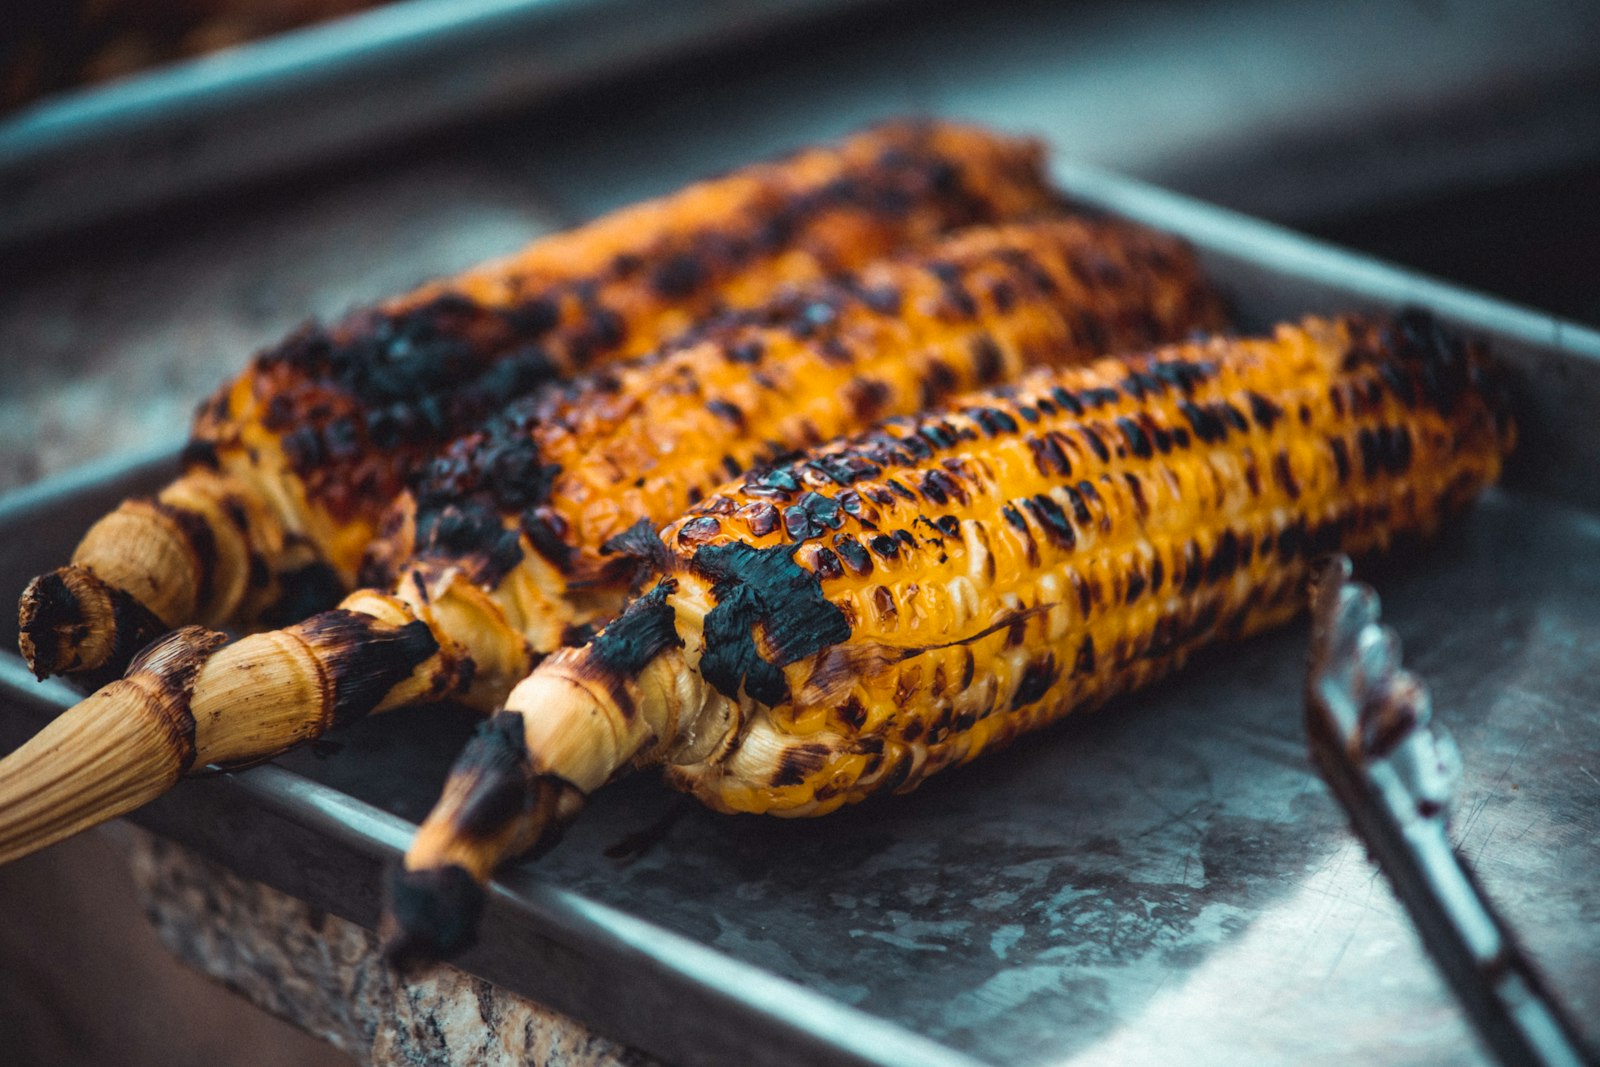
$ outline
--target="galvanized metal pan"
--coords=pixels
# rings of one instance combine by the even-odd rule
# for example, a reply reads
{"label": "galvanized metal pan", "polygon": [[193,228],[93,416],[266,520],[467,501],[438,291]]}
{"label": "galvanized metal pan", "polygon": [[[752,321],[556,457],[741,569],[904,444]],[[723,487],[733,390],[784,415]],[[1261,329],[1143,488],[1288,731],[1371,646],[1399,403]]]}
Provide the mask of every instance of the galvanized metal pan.
{"label": "galvanized metal pan", "polygon": [[667,4],[644,0],[402,0],[348,16],[42,101],[0,120],[0,244],[18,241],[246,179],[256,179],[315,161],[342,158],[402,135],[513,105],[524,105],[696,49],[727,45],[804,20],[865,7],[876,0],[790,0],[754,5],[735,0],[688,0]]}
{"label": "galvanized metal pan", "polygon": [[[1307,634],[1301,627],[1210,653],[1173,680],[899,797],[805,823],[716,815],[693,806],[662,827],[677,798],[642,774],[603,791],[558,849],[495,883],[479,946],[460,962],[472,972],[566,1012],[621,1040],[681,1064],[1075,1064],[1137,1062],[1481,1062],[1472,1032],[1307,760],[1299,705]],[[1110,174],[1062,166],[1060,181],[1076,198],[1184,235],[1194,242],[1254,327],[1307,312],[1420,304],[1492,342],[1514,372],[1525,441],[1507,483],[1429,550],[1366,575],[1453,728],[1465,765],[1454,839],[1550,981],[1592,1030],[1600,1009],[1600,676],[1600,496],[1593,471],[1600,454],[1600,334],[1399,271]],[[185,783],[136,819],[238,870],[364,925],[376,921],[380,869],[399,855],[474,719],[462,711],[398,711],[346,730],[337,752],[300,752],[258,769]],[[151,460],[36,489],[0,507],[0,600],[58,559],[94,516],[123,493],[153,484],[160,463]],[[67,684],[35,684],[13,655],[0,656],[0,741],[13,744],[77,697]],[[654,826],[656,844],[616,859],[614,846]]]}

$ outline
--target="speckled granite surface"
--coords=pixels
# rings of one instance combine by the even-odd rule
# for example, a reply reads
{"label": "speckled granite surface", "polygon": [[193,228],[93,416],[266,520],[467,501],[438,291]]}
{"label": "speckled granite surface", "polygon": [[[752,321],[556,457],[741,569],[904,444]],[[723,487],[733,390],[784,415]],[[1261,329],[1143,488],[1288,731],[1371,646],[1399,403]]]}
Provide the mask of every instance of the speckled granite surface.
{"label": "speckled granite surface", "polygon": [[369,931],[213,864],[180,847],[141,831],[133,831],[130,862],[140,901],[165,944],[183,960],[264,1008],[351,1054],[359,1062],[402,1067],[457,1065],[556,1067],[659,1067],[659,1061],[603,1038],[577,1022],[445,965],[413,980],[400,979],[378,956],[376,938]]}

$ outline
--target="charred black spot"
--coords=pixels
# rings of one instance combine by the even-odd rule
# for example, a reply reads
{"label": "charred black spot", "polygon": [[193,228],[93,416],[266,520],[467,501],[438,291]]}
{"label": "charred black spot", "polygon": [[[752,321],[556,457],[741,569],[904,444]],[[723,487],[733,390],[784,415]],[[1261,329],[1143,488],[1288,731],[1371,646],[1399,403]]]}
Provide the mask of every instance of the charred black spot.
{"label": "charred black spot", "polygon": [[559,569],[565,571],[570,565],[573,549],[567,540],[569,529],[565,519],[551,508],[542,505],[525,511],[520,518],[520,528],[537,552]]}
{"label": "charred black spot", "polygon": [[881,534],[872,536],[867,542],[872,552],[885,559],[897,559],[899,554],[899,543],[890,536]]}
{"label": "charred black spot", "polygon": [[737,429],[741,434],[745,432],[746,424],[744,411],[733,403],[720,399],[713,398],[705,403],[708,411]]}
{"label": "charred black spot", "polygon": [[1285,563],[1292,563],[1305,552],[1306,534],[1304,519],[1299,519],[1279,531],[1276,542],[1277,555]]}
{"label": "charred black spot", "polygon": [[792,540],[799,542],[823,535],[826,530],[837,530],[844,522],[843,510],[836,500],[813,491],[807,491],[796,503],[785,510],[783,516],[784,528]]}
{"label": "charred black spot", "polygon": [[1231,528],[1224,531],[1208,560],[1206,571],[1206,581],[1213,583],[1232,577],[1239,564],[1239,538]]}
{"label": "charred black spot", "polygon": [[679,546],[688,547],[705,544],[716,538],[721,531],[721,522],[714,516],[698,516],[687,520],[680,524],[676,536]]}
{"label": "charred black spot", "polygon": [[295,632],[321,655],[327,681],[332,686],[331,715],[333,725],[340,725],[365,716],[396,686],[438,651],[438,644],[425,622],[414,621],[398,627],[362,613],[340,608],[318,614],[295,627]]}
{"label": "charred black spot", "polygon": [[731,362],[748,365],[758,364],[764,356],[764,349],[762,343],[756,339],[732,344],[726,348],[726,358]]}
{"label": "charred black spot", "polygon": [[817,548],[814,558],[814,571],[821,580],[830,580],[842,577],[843,569],[840,559],[834,552],[826,548]]}
{"label": "charred black spot", "polygon": [[768,535],[778,528],[781,517],[777,507],[765,502],[755,502],[742,508],[739,513],[745,520],[752,535],[759,537]]}
{"label": "charred black spot", "polygon": [[1381,362],[1378,367],[1379,374],[1392,393],[1408,408],[1415,407],[1417,398],[1414,384],[1410,376],[1400,367],[1391,362]]}
{"label": "charred black spot", "polygon": [[1386,458],[1389,470],[1393,474],[1403,474],[1410,468],[1413,452],[1413,444],[1411,434],[1406,426],[1385,427]]}
{"label": "charred black spot", "polygon": [[840,705],[835,709],[841,721],[852,730],[859,731],[865,724],[867,717],[867,712],[861,701],[856,695],[852,694]]}
{"label": "charred black spot", "polygon": [[[804,464],[805,470],[814,472],[840,485],[851,485],[866,478],[875,477],[882,473],[882,466],[866,455],[854,450],[835,451],[815,456]],[[841,502],[847,494],[840,494]]]}
{"label": "charred black spot", "polygon": [[560,310],[556,302],[548,298],[537,297],[505,309],[500,313],[514,332],[526,340],[534,340],[554,329],[560,322]]}
{"label": "charred black spot", "polygon": [[1225,440],[1227,436],[1227,429],[1222,420],[1210,406],[1203,407],[1186,400],[1179,404],[1179,409],[1199,440],[1206,443],[1216,443]]}
{"label": "charred black spot", "polygon": [[1051,497],[1045,494],[1038,494],[1023,500],[1023,505],[1040,525],[1051,542],[1064,549],[1071,550],[1076,544],[1076,532],[1059,504]]}
{"label": "charred black spot", "polygon": [[953,369],[944,361],[937,359],[930,359],[927,363],[922,383],[921,406],[925,408],[931,408],[936,406],[958,386],[959,380]]}
{"label": "charred black spot", "polygon": [[535,795],[530,788],[531,769],[525,744],[524,722],[520,713],[502,711],[479,725],[452,769],[452,777],[469,779],[470,788],[461,806],[455,828],[464,838],[486,841],[501,832],[527,809]]}
{"label": "charred black spot", "polygon": [[971,342],[970,347],[976,379],[979,384],[990,384],[998,380],[1004,369],[1004,361],[1003,354],[992,338],[986,335],[980,335]]}
{"label": "charred black spot", "polygon": [[1082,436],[1098,459],[1102,462],[1109,462],[1111,458],[1111,453],[1103,439],[1093,427],[1086,426],[1081,428]]}
{"label": "charred black spot", "polygon": [[671,563],[671,553],[662,540],[654,524],[649,519],[641,519],[627,529],[604,542],[600,548],[601,555],[616,555],[635,562],[641,570],[664,571]]}
{"label": "charred black spot", "polygon": [[191,438],[180,453],[180,465],[185,470],[200,468],[215,470],[220,468],[220,460],[215,442],[199,438]]}
{"label": "charred black spot", "polygon": [[888,384],[882,380],[857,377],[846,387],[846,399],[856,420],[861,423],[869,423],[876,419],[883,411],[891,396],[891,390]]}
{"label": "charred black spot", "polygon": [[1287,452],[1280,449],[1274,456],[1273,465],[1275,478],[1280,486],[1292,501],[1299,498],[1301,489],[1292,469]]}
{"label": "charred black spot", "polygon": [[934,470],[924,474],[921,481],[921,487],[922,495],[931,503],[937,506],[946,505],[949,501],[948,487],[951,480],[940,471]]}
{"label": "charred black spot", "polygon": [[1094,605],[1094,591],[1089,582],[1076,570],[1068,571],[1069,580],[1073,586],[1078,605],[1081,618],[1088,618]]}
{"label": "charred black spot", "polygon": [[881,315],[890,316],[898,316],[902,308],[902,295],[897,289],[887,285],[877,285],[862,288],[858,293],[864,305]]}
{"label": "charred black spot", "polygon": [[953,447],[959,439],[948,425],[935,422],[930,422],[921,425],[917,432],[939,450]]}
{"label": "charred black spot", "polygon": [[1192,539],[1185,544],[1183,552],[1183,575],[1180,587],[1183,593],[1190,594],[1197,590],[1203,578],[1203,555],[1197,542]]}
{"label": "charred black spot", "polygon": [[1124,600],[1125,604],[1132,604],[1142,595],[1147,585],[1147,580],[1144,572],[1135,565],[1130,571],[1127,577],[1127,585]]}
{"label": "charred black spot", "polygon": [[[792,545],[758,549],[739,543],[704,546],[695,552],[691,565],[713,582],[711,593],[717,603],[705,618],[705,648],[700,664],[703,674],[721,694],[736,700],[741,687],[752,697],[772,706],[788,700],[789,688],[781,668],[848,638],[851,630],[841,611],[824,597],[818,577],[794,562]],[[756,633],[758,627],[773,660],[764,659],[757,648]]]}
{"label": "charred black spot", "polygon": [[326,563],[315,562],[280,575],[278,595],[273,604],[262,613],[262,623],[271,628],[278,628],[299,622],[336,605],[346,592],[344,584],[337,572]]}
{"label": "charred black spot", "polygon": [[1129,397],[1137,401],[1143,401],[1147,396],[1158,395],[1164,390],[1162,381],[1154,376],[1135,369],[1130,369],[1122,383],[1121,388]]}
{"label": "charred black spot", "polygon": [[1086,409],[1076,395],[1057,385],[1051,392],[1051,397],[1065,410],[1071,414],[1077,416],[1083,415]]}
{"label": "charred black spot", "polygon": [[963,413],[974,419],[988,437],[1017,432],[1018,424],[1010,414],[1000,409],[991,407],[966,408]]}
{"label": "charred black spot", "polygon": [[771,782],[773,787],[795,786],[804,782],[808,776],[824,767],[831,750],[828,746],[815,743],[788,746],[784,751],[778,768],[774,771]]}
{"label": "charred black spot", "polygon": [[1249,391],[1248,396],[1253,418],[1262,429],[1270,431],[1282,415],[1282,409],[1269,399],[1254,391]]}
{"label": "charred black spot", "polygon": [[1077,486],[1069,486],[1063,487],[1073,512],[1073,516],[1077,523],[1086,526],[1092,522],[1092,514],[1088,506],[1088,498],[1083,491],[1084,487],[1093,493],[1093,484],[1086,481],[1080,481]]}
{"label": "charred black spot", "polygon": [[518,530],[505,527],[498,513],[488,504],[470,500],[417,514],[416,553],[419,558],[437,558],[472,562],[474,580],[492,586],[522,562],[523,556]]}
{"label": "charred black spot", "polygon": [[1348,447],[1343,437],[1330,437],[1328,441],[1336,466],[1337,477],[1341,486],[1346,485],[1352,472],[1351,459]]}
{"label": "charred black spot", "polygon": [[1150,586],[1152,593],[1159,593],[1163,586],[1165,577],[1165,566],[1161,557],[1157,554],[1152,561],[1150,577]]}
{"label": "charred black spot", "polygon": [[1059,670],[1053,654],[1047,654],[1041,659],[1031,661],[1025,669],[1011,702],[1011,709],[1015,710],[1039,700],[1055,683],[1059,676]]}
{"label": "charred black spot", "polygon": [[1092,635],[1086,635],[1080,645],[1075,657],[1073,672],[1073,676],[1077,677],[1091,674],[1095,671],[1096,661],[1095,645]]}
{"label": "charred black spot", "polygon": [[865,576],[871,573],[873,567],[870,555],[853,537],[845,536],[835,540],[834,547],[845,566],[856,576]]}
{"label": "charred black spot", "polygon": [[681,648],[683,643],[675,628],[675,612],[666,599],[676,587],[676,583],[669,579],[659,583],[647,593],[633,601],[624,612],[595,638],[590,646],[595,662],[618,682],[634,678],[652,661],[669,648]]}
{"label": "charred black spot", "polygon": [[1382,332],[1382,340],[1404,361],[1420,373],[1422,398],[1442,414],[1451,415],[1462,396],[1471,388],[1474,369],[1466,346],[1461,337],[1448,330],[1427,310],[1412,307],[1401,311]]}
{"label": "charred black spot", "polygon": [[1116,420],[1116,424],[1121,432],[1129,448],[1135,456],[1144,459],[1150,459],[1153,455],[1153,449],[1150,439],[1136,421],[1126,416],[1121,416]]}
{"label": "charred black spot", "polygon": [[1016,294],[1015,287],[1009,282],[1002,278],[994,281],[990,287],[990,297],[999,313],[1008,314],[1016,304]]}
{"label": "charred black spot", "polygon": [[668,300],[681,300],[691,295],[707,281],[707,272],[695,256],[689,253],[679,253],[664,261],[651,274],[651,285],[660,296]]}
{"label": "charred black spot", "polygon": [[1016,507],[1010,504],[1005,504],[1001,510],[1003,516],[1009,525],[1018,531],[1024,533],[1028,531],[1026,521]]}
{"label": "charred black spot", "polygon": [[960,520],[954,515],[944,515],[936,518],[934,524],[944,536],[954,538],[958,536],[960,527]]}
{"label": "charred black spot", "polygon": [[1129,489],[1130,495],[1141,518],[1149,516],[1149,505],[1145,495],[1143,484],[1137,475],[1131,472],[1124,472],[1124,479]]}
{"label": "charred black spot", "polygon": [[781,498],[798,491],[801,486],[793,471],[781,466],[767,469],[756,474],[744,483],[743,490],[750,495],[776,497]]}

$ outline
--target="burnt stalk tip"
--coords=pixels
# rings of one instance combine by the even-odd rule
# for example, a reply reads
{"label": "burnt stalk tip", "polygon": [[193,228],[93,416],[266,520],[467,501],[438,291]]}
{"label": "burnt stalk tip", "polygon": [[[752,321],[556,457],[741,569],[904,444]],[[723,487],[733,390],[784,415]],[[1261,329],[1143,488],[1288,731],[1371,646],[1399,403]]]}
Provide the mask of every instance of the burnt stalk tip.
{"label": "burnt stalk tip", "polygon": [[35,578],[24,592],[19,607],[19,648],[34,674],[41,679],[54,674],[74,673],[96,688],[119,678],[138,651],[171,628],[134,596],[100,579],[93,571],[76,563]]}
{"label": "burnt stalk tip", "polygon": [[456,956],[475,944],[477,927],[485,902],[485,891],[464,868],[453,865],[433,869],[409,870],[396,866],[390,871],[386,904],[379,928],[385,962],[403,974],[413,974],[431,964]]}
{"label": "burnt stalk tip", "polygon": [[36,577],[25,589],[19,605],[19,648],[37,679],[42,680],[58,672],[63,645],[77,645],[87,633],[84,605],[58,570]]}

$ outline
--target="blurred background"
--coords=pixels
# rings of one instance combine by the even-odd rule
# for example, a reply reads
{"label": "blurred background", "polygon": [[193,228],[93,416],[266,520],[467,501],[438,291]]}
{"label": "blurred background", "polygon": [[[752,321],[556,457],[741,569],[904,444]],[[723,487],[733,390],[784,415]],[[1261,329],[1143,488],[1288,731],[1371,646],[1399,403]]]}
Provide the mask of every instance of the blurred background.
{"label": "blurred background", "polygon": [[[1407,3],[1217,2],[802,0],[761,4],[720,0],[407,0],[373,6],[354,0],[14,0],[0,60],[0,491],[100,458],[176,445],[195,401],[287,329],[519,247],[533,237],[705,174],[896,114],[941,114],[1044,137],[1060,157],[1130,174],[1564,317],[1600,325],[1600,8],[1593,2],[1425,0]],[[140,920],[113,841],[92,835],[0,871],[0,1039],[31,1063],[310,1063],[333,1054],[171,963]]]}

